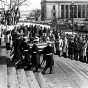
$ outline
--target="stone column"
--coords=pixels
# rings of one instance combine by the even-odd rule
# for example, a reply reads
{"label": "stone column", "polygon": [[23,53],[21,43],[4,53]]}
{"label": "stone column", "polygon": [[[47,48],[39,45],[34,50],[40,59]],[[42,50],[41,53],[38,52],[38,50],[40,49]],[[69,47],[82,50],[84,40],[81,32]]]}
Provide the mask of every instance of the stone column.
{"label": "stone column", "polygon": [[85,5],[85,18],[87,18],[87,5]]}
{"label": "stone column", "polygon": [[83,6],[81,4],[81,18],[83,18],[83,13],[82,15],[83,11]]}
{"label": "stone column", "polygon": [[70,18],[70,5],[68,5],[68,18]]}
{"label": "stone column", "polygon": [[78,5],[76,5],[77,7],[77,19],[78,17]]}
{"label": "stone column", "polygon": [[88,19],[88,5],[86,5],[86,16]]}
{"label": "stone column", "polygon": [[64,5],[64,18],[66,18],[66,5]]}
{"label": "stone column", "polygon": [[58,14],[58,18],[61,18],[61,11],[62,13],[61,8],[61,4],[58,4],[58,10],[59,8]]}

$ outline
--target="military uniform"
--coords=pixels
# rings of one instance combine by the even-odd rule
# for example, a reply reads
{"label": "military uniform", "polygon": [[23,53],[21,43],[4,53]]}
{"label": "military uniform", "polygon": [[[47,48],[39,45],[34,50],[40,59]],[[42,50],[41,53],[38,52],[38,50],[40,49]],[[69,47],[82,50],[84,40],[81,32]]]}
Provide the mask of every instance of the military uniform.
{"label": "military uniform", "polygon": [[39,50],[36,44],[34,44],[31,51],[32,59],[31,57],[32,67],[35,67],[36,69],[37,72],[39,70],[37,69],[41,67],[40,64],[40,57]]}
{"label": "military uniform", "polygon": [[48,73],[52,73],[54,62],[53,58],[53,54],[54,52],[53,47],[48,45],[48,46],[45,47],[43,51],[44,58],[46,59],[46,65],[43,70],[42,73],[44,74],[47,69],[50,68],[50,72]]}
{"label": "military uniform", "polygon": [[17,64],[18,66],[18,62],[21,58],[22,60],[22,51],[21,47],[22,41],[21,39],[15,39],[13,43],[14,51],[13,59],[12,60],[16,66],[16,62]]}
{"label": "military uniform", "polygon": [[24,55],[24,66],[26,66],[26,67],[31,69],[31,64],[30,66],[31,60],[30,55],[31,57],[31,51],[30,46],[26,43],[28,42],[23,41],[21,45],[22,47],[22,55]]}

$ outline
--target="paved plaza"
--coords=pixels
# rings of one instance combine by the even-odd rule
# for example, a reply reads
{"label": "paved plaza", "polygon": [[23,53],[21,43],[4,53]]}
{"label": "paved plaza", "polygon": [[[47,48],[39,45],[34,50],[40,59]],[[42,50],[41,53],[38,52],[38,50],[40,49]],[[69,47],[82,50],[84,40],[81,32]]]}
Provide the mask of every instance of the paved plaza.
{"label": "paved plaza", "polygon": [[[83,63],[79,61],[71,60],[67,58],[60,57],[56,55],[54,55],[55,64],[54,69],[54,70],[53,74],[45,74],[44,77],[47,83],[54,88],[88,88],[88,65],[85,63]],[[0,64],[5,63],[6,63],[6,59],[8,59],[10,57],[8,52],[7,52],[5,48],[0,48]],[[45,73],[48,73],[48,69],[47,72]]]}
{"label": "paved plaza", "polygon": [[87,76],[88,72],[88,65],[84,63],[78,62],[80,61],[70,60],[71,59],[55,56],[54,55],[55,65],[54,70],[54,74],[48,74],[44,76],[46,78],[47,82],[51,84],[53,86],[55,87],[53,88],[88,88],[88,74]]}

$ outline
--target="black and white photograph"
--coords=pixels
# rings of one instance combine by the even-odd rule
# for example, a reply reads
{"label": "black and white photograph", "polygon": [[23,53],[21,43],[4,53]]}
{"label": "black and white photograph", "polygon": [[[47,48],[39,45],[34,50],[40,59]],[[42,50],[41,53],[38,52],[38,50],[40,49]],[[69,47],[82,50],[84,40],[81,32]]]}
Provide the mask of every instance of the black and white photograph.
{"label": "black and white photograph", "polygon": [[88,0],[0,0],[0,88],[88,88]]}

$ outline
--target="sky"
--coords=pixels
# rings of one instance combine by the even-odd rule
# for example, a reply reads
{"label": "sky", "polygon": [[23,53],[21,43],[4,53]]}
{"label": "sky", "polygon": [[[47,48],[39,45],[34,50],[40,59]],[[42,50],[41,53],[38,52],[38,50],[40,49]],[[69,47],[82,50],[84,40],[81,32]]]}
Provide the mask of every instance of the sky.
{"label": "sky", "polygon": [[21,5],[23,6],[20,6],[20,9],[25,11],[29,10],[40,9],[41,7],[41,0],[28,0]]}
{"label": "sky", "polygon": [[[24,10],[24,11],[36,9],[40,9],[41,7],[41,0],[27,0],[20,6],[20,10]],[[0,2],[0,9],[4,4]],[[10,0],[2,0],[4,1],[8,3],[9,3]],[[21,1],[25,1],[23,0],[18,0]],[[13,1],[15,0],[11,0]],[[7,8],[7,7],[6,6],[6,8]]]}

